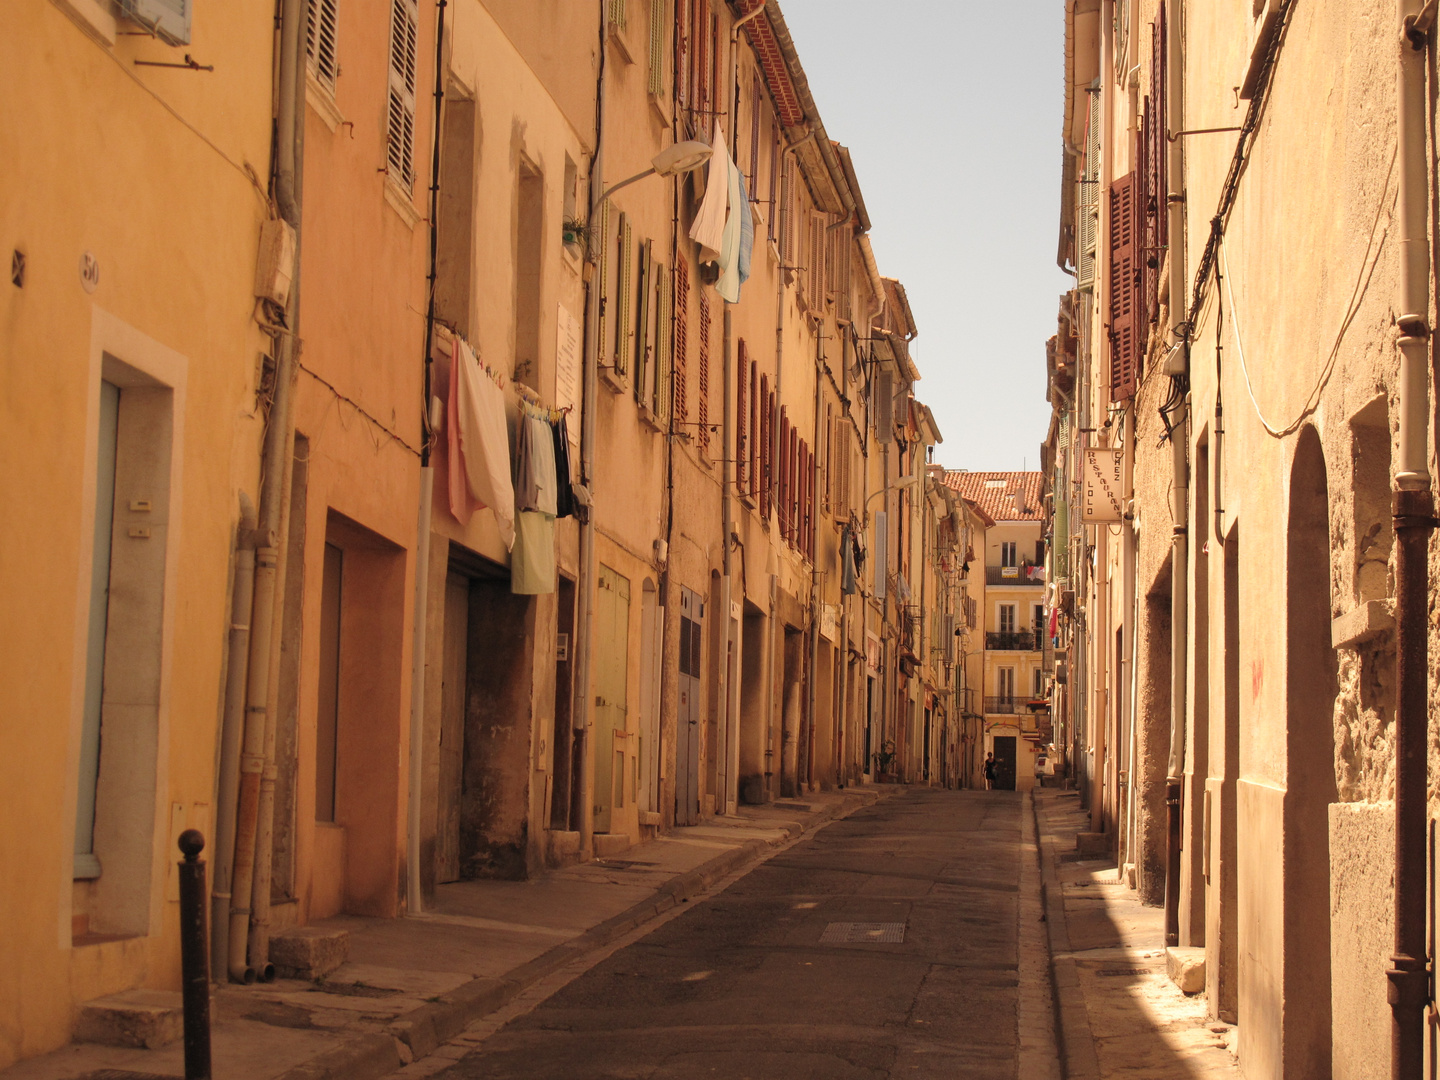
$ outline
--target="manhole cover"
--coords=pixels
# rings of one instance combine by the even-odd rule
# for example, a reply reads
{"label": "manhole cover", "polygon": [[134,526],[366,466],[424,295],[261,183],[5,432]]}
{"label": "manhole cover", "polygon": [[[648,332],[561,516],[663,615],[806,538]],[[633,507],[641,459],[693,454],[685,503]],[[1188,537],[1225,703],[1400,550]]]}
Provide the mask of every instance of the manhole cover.
{"label": "manhole cover", "polygon": [[900,943],[904,941],[905,923],[853,922],[835,922],[828,924],[820,939],[820,943]]}

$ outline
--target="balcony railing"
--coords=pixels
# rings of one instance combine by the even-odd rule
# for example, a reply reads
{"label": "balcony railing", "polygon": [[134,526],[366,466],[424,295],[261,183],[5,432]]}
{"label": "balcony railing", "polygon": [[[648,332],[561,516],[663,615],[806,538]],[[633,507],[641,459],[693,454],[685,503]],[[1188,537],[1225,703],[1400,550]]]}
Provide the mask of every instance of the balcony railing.
{"label": "balcony railing", "polygon": [[986,585],[991,586],[1043,586],[1045,582],[1045,571],[1043,566],[1023,565],[1016,567],[986,566]]}
{"label": "balcony railing", "polygon": [[1043,647],[1043,637],[1032,631],[990,631],[985,634],[985,647],[990,650],[1037,651]]}
{"label": "balcony railing", "polygon": [[1042,699],[1016,695],[1006,695],[1002,696],[985,696],[984,701],[985,714],[1018,714],[1033,718],[1036,714],[1043,713],[1048,707],[1048,702]]}

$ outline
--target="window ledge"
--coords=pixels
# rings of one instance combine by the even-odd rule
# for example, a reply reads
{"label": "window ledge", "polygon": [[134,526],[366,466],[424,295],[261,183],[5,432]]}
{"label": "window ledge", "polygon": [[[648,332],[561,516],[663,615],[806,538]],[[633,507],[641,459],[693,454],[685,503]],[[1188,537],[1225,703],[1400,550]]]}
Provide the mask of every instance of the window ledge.
{"label": "window ledge", "polygon": [[307,71],[306,82],[306,95],[307,103],[322,120],[332,134],[338,131],[339,127],[346,122],[335,101],[332,91],[319,82],[311,73]]}
{"label": "window ledge", "polygon": [[627,64],[634,64],[635,60],[628,45],[625,40],[625,33],[618,24],[611,22],[608,26],[608,37]]}
{"label": "window ledge", "polygon": [[614,393],[623,393],[627,387],[626,381],[623,375],[617,372],[613,365],[600,364],[599,371],[601,382]]}
{"label": "window ledge", "polygon": [[116,39],[117,25],[115,16],[101,0],[53,0],[56,6],[73,20],[85,32],[105,46],[113,46]]}
{"label": "window ledge", "polygon": [[101,875],[101,865],[98,857],[93,854],[76,854],[74,858],[73,873],[73,879],[77,881],[98,879]]}
{"label": "window ledge", "polygon": [[641,421],[647,426],[658,433],[665,433],[666,429],[663,419],[657,416],[649,407],[642,403],[637,403]]}
{"label": "window ledge", "polygon": [[672,127],[672,119],[666,103],[662,95],[647,91],[650,106],[665,127]]}
{"label": "window ledge", "polygon": [[423,219],[423,215],[415,208],[410,197],[396,181],[387,173],[384,184],[384,193],[386,202],[393,208],[408,228],[413,229]]}

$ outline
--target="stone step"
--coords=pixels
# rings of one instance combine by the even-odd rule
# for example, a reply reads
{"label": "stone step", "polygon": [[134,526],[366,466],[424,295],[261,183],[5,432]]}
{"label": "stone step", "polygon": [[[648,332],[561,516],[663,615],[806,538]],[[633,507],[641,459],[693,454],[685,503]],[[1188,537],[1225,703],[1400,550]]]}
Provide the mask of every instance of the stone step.
{"label": "stone step", "polygon": [[291,927],[272,936],[270,942],[270,960],[280,977],[314,980],[327,975],[339,968],[349,958],[349,931],[321,926]]}
{"label": "stone step", "polygon": [[1185,994],[1195,994],[1204,990],[1205,982],[1205,950],[1201,948],[1171,946],[1165,949],[1167,974],[1175,985]]}
{"label": "stone step", "polygon": [[630,837],[625,834],[596,833],[593,835],[594,853],[596,858],[603,858],[618,854],[630,848],[632,844]]}
{"label": "stone step", "polygon": [[80,1006],[74,1037],[76,1041],[131,1048],[157,1049],[183,1038],[183,1014],[182,997],[179,992],[136,989],[89,1001]]}

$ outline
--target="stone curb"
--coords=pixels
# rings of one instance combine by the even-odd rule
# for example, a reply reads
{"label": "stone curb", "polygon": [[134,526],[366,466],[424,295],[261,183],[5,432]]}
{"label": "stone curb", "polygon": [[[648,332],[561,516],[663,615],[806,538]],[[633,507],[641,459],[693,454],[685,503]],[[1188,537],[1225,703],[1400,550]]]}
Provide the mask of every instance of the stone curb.
{"label": "stone curb", "polygon": [[773,841],[751,839],[664,883],[649,897],[510,971],[504,978],[476,978],[443,995],[439,1000],[413,1010],[388,1025],[388,1033],[357,1034],[336,1047],[282,1073],[275,1080],[375,1080],[430,1054],[477,1020],[497,1010],[544,977],[600,949],[703,891],[738,869],[757,862],[770,850],[893,794],[864,788],[846,793],[844,800],[817,813],[813,819],[784,826],[784,837]]}
{"label": "stone curb", "polygon": [[1099,1080],[1100,1070],[1087,1008],[1076,962],[1065,955],[1071,951],[1063,896],[1053,852],[1047,842],[1048,834],[1040,822],[1040,799],[1032,797],[1031,802],[1041,863],[1041,900],[1048,933],[1051,979],[1054,1001],[1057,1041],[1065,1080]]}

